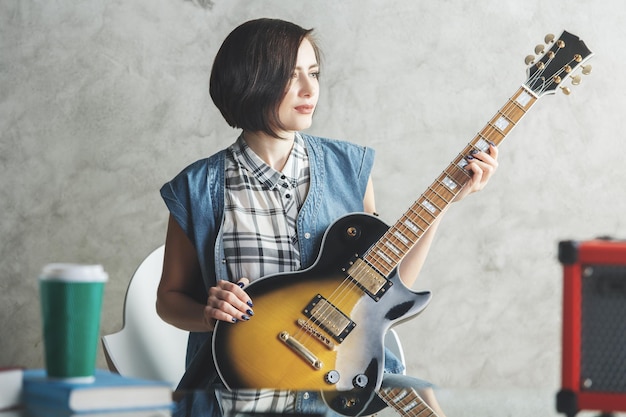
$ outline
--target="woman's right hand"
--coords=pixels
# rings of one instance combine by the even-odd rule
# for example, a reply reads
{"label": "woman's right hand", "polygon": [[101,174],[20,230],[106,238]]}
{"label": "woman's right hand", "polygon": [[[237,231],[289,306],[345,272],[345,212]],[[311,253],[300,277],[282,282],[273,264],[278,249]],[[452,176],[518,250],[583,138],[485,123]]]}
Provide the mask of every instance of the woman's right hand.
{"label": "woman's right hand", "polygon": [[250,282],[243,277],[237,284],[227,281],[220,281],[208,291],[208,298],[204,296],[206,289],[201,273],[201,269],[194,246],[176,220],[170,215],[166,240],[163,271],[157,292],[156,310],[159,315],[163,320],[181,329],[192,332],[205,332],[212,331],[217,320],[229,322],[244,321],[249,319],[253,315],[251,299],[242,288]]}
{"label": "woman's right hand", "polygon": [[224,280],[220,280],[215,287],[211,287],[208,293],[207,304],[204,310],[204,318],[208,328],[213,328],[217,320],[235,323],[239,321],[248,321],[254,314],[252,309],[253,304],[249,296],[243,289],[250,281],[246,278],[242,278],[236,283]]}

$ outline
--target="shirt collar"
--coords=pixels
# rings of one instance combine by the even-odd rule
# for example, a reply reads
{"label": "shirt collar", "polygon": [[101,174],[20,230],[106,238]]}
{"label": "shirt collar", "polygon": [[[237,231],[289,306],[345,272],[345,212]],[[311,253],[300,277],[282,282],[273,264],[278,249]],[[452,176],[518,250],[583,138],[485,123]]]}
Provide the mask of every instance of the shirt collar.
{"label": "shirt collar", "polygon": [[302,136],[296,131],[292,149],[287,161],[282,171],[278,171],[266,164],[247,144],[244,139],[243,134],[241,134],[233,146],[234,155],[237,163],[252,174],[263,184],[270,189],[274,189],[280,185],[284,187],[296,187],[301,169],[305,166],[307,158],[306,150]]}

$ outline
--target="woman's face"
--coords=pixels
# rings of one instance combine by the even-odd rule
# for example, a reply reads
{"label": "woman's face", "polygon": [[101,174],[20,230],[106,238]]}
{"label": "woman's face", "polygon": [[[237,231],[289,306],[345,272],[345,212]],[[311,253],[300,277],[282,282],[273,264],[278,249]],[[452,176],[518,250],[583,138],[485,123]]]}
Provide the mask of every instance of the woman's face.
{"label": "woman's face", "polygon": [[319,67],[313,47],[309,41],[305,38],[300,45],[297,56],[296,68],[288,85],[286,93],[279,106],[278,113],[280,122],[283,124],[285,133],[289,133],[306,129],[310,127],[312,123],[312,117],[318,100],[319,88],[319,83],[318,79],[319,71]]}

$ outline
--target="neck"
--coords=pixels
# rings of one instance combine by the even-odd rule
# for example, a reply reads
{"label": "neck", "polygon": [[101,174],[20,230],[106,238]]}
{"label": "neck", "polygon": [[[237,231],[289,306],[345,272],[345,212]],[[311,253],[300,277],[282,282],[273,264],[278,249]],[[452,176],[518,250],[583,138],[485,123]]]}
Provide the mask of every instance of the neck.
{"label": "neck", "polygon": [[249,147],[268,165],[278,171],[281,171],[284,167],[292,150],[295,136],[295,132],[289,132],[289,135],[282,138],[273,137],[262,132],[252,132],[244,131],[243,137]]}

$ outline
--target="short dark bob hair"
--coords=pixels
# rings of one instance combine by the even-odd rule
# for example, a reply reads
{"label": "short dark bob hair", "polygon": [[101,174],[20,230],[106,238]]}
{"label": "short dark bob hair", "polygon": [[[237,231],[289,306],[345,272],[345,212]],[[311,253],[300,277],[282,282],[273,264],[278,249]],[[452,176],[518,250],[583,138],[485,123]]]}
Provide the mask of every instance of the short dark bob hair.
{"label": "short dark bob hair", "polygon": [[262,18],[245,22],[233,30],[224,41],[215,57],[210,79],[210,95],[228,124],[234,128],[240,128],[246,131],[262,131],[274,137],[279,137],[276,131],[285,129],[278,116],[278,108],[286,92],[287,87],[296,65],[298,50],[302,41],[307,38],[313,46],[318,64],[320,60],[319,50],[311,35],[312,29],[305,29],[293,23],[277,19]]}

